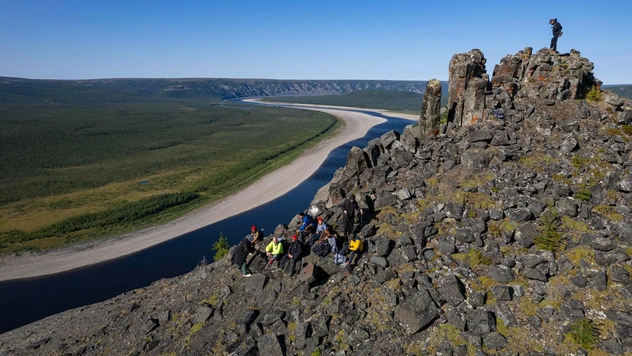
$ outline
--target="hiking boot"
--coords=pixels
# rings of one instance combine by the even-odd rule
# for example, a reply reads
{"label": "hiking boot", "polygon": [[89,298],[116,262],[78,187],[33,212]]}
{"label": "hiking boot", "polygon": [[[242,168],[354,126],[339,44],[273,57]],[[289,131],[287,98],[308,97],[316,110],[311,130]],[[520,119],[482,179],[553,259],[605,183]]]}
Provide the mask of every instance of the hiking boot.
{"label": "hiking boot", "polygon": [[250,277],[253,275],[249,273],[248,274],[244,274],[243,277]]}

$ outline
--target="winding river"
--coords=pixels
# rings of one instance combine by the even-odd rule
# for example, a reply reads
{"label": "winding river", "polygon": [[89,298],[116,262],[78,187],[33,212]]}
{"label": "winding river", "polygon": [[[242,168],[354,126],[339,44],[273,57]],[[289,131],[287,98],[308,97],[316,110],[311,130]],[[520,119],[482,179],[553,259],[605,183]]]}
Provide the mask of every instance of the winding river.
{"label": "winding river", "polygon": [[[0,282],[0,334],[63,311],[103,301],[125,292],[138,288],[147,286],[154,281],[164,278],[169,278],[189,272],[204,258],[208,261],[212,261],[213,253],[211,247],[221,233],[228,237],[230,244],[235,244],[249,232],[252,225],[263,228],[266,235],[271,234],[280,223],[289,223],[294,216],[308,207],[318,189],[330,181],[337,168],[344,166],[347,154],[352,146],[364,147],[368,141],[392,130],[402,132],[406,125],[412,124],[410,120],[401,119],[368,110],[352,110],[387,119],[387,121],[374,127],[362,138],[352,141],[333,150],[315,173],[293,190],[272,201],[245,212],[130,255],[62,273],[26,279]],[[290,108],[294,105],[282,105]]]}

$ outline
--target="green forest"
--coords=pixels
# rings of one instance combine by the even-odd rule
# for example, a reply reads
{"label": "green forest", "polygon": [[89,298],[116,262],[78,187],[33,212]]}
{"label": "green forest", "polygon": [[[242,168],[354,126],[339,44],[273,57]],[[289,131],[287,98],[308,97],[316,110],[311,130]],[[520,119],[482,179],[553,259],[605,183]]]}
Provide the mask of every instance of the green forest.
{"label": "green forest", "polygon": [[99,93],[99,88],[89,88],[86,92],[49,83],[33,88],[7,88],[0,85],[0,253],[6,253],[55,247],[72,242],[112,235],[172,219],[240,188],[295,158],[302,152],[336,130],[342,124],[335,117],[319,112],[273,107],[260,107],[221,102],[219,98],[207,96],[202,100],[144,95],[141,81],[138,90],[110,90]]}

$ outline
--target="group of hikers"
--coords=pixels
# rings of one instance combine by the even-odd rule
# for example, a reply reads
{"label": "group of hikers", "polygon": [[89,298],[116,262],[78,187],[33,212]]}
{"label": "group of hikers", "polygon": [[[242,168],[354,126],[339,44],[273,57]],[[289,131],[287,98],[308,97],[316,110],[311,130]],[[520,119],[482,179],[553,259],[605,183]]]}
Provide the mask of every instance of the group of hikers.
{"label": "group of hikers", "polygon": [[[265,248],[267,263],[271,265],[278,261],[278,267],[283,270],[289,263],[289,276],[293,275],[296,269],[297,262],[303,257],[311,253],[321,257],[332,255],[335,263],[343,266],[356,264],[359,256],[363,250],[363,242],[354,232],[355,216],[360,215],[360,229],[364,210],[359,207],[354,195],[350,194],[341,205],[343,210],[342,221],[342,235],[338,234],[333,226],[326,223],[322,217],[315,219],[310,215],[304,212],[298,213],[299,222],[294,233],[289,241],[282,237],[273,236],[272,240]],[[244,237],[234,250],[232,261],[241,270],[244,277],[250,277],[251,273],[248,268],[248,255],[258,252],[257,246],[263,239],[263,233],[256,226],[252,226],[251,233]]]}

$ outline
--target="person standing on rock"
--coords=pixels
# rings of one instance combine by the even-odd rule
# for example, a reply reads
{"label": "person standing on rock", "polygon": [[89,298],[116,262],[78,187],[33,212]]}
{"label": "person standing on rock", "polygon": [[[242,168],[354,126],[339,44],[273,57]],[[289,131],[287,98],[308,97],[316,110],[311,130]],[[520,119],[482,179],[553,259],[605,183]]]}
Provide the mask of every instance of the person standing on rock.
{"label": "person standing on rock", "polygon": [[241,270],[244,277],[249,277],[252,275],[248,269],[247,262],[247,258],[248,254],[254,252],[254,245],[249,241],[247,237],[244,237],[240,243],[238,244],[233,253],[232,262],[236,264]]}
{"label": "person standing on rock", "polygon": [[283,256],[279,264],[279,268],[284,269],[286,262],[290,261],[290,270],[289,275],[292,276],[294,272],[297,260],[301,257],[303,250],[303,244],[299,240],[297,235],[293,235],[292,240],[290,244],[288,249],[288,253]]}
{"label": "person standing on rock", "polygon": [[354,227],[355,213],[357,209],[362,216],[363,213],[363,209],[359,208],[358,204],[355,199],[355,194],[350,194],[348,198],[344,200],[342,204],[343,212],[343,235],[346,237],[353,233]]}
{"label": "person standing on rock", "polygon": [[558,36],[559,38],[562,34],[562,26],[557,20],[557,18],[556,18],[549,20],[549,24],[552,25],[552,31],[553,37],[551,40],[550,48],[553,52],[557,53],[557,44]]}

